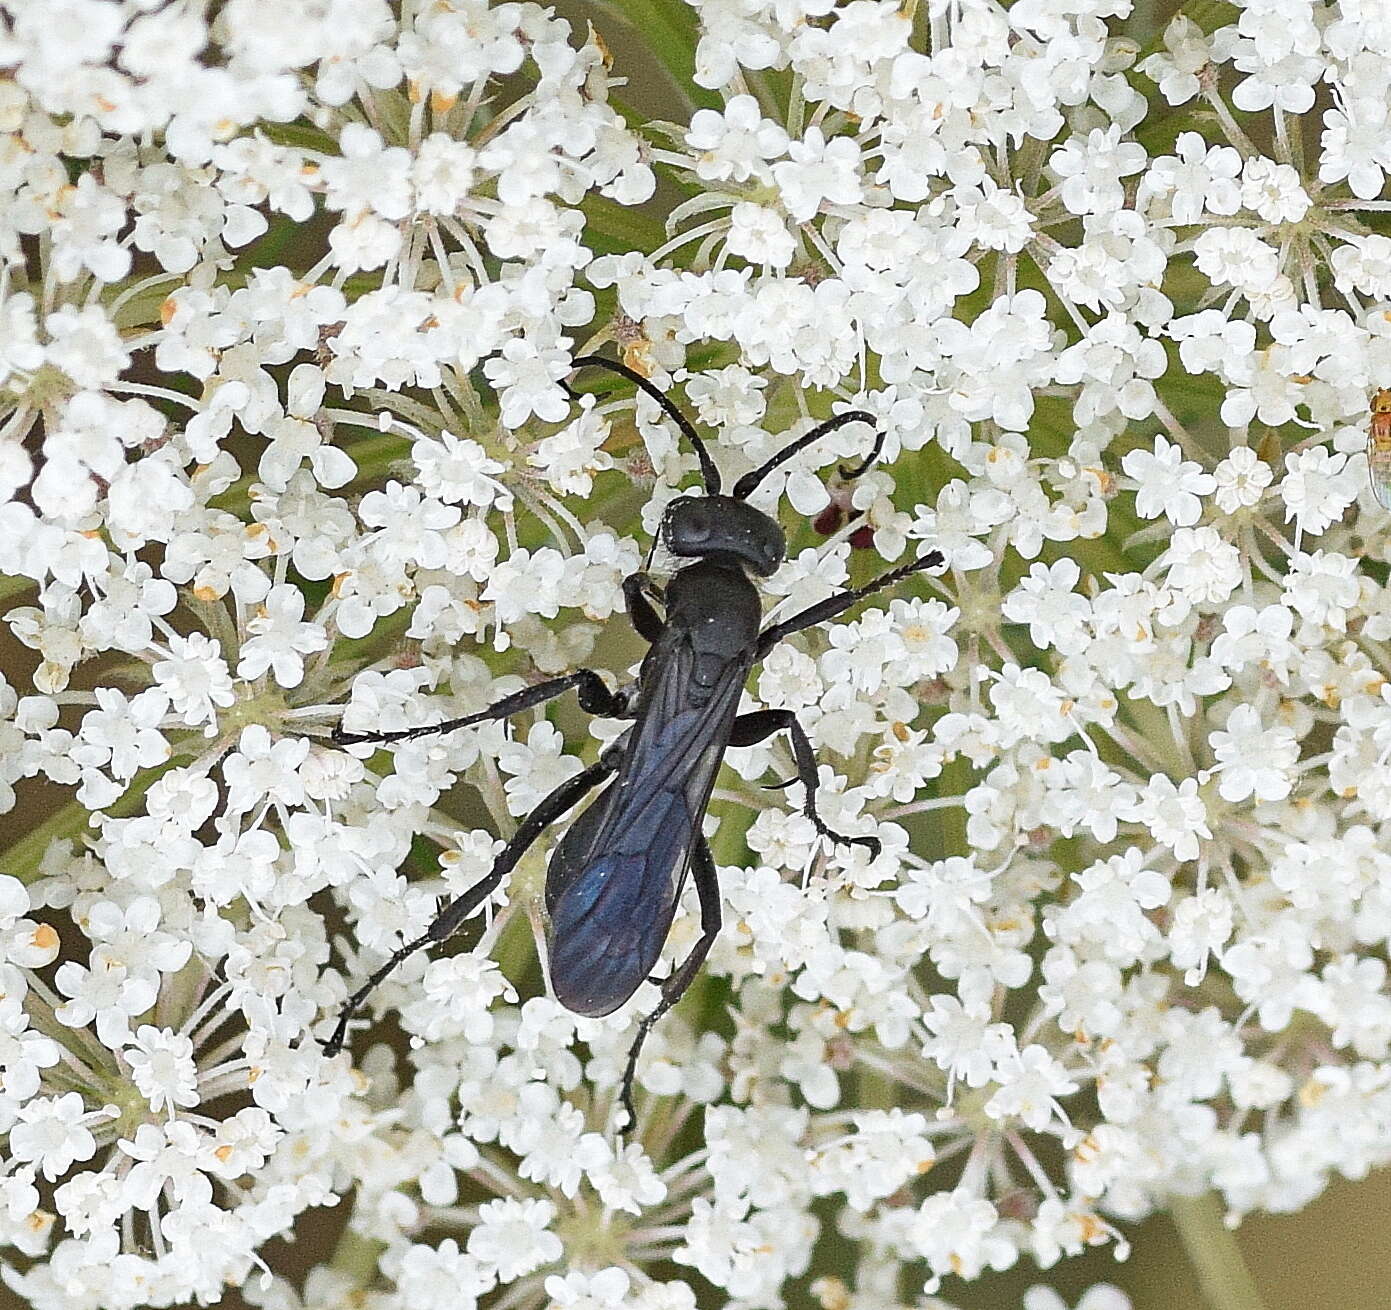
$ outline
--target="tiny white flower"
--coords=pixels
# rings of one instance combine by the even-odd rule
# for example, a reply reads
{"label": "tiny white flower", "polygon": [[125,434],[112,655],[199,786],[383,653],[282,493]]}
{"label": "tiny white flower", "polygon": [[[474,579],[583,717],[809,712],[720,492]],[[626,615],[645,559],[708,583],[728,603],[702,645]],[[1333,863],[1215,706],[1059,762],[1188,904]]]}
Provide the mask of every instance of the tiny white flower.
{"label": "tiny white flower", "polygon": [[1255,705],[1243,704],[1237,706],[1227,720],[1226,729],[1212,732],[1210,740],[1220,771],[1219,792],[1226,801],[1239,801],[1255,796],[1262,800],[1278,800],[1289,794],[1292,784],[1292,770],[1298,758],[1299,748],[1291,730],[1283,725],[1264,728]]}
{"label": "tiny white flower", "polygon": [[731,210],[731,225],[726,243],[728,251],[753,263],[780,269],[786,267],[791,261],[796,249],[796,240],[788,230],[786,222],[776,211],[749,201],[740,201]]}
{"label": "tiny white flower", "polygon": [[124,1052],[136,1087],[146,1099],[152,1111],[158,1114],[167,1110],[172,1118],[176,1107],[192,1107],[200,1101],[192,1041],[186,1036],[148,1025],[140,1025]]}
{"label": "tiny white flower", "polygon": [[1136,499],[1136,510],[1144,518],[1155,518],[1162,514],[1177,526],[1188,526],[1197,522],[1202,512],[1201,497],[1215,490],[1215,479],[1194,461],[1184,459],[1180,447],[1157,435],[1152,453],[1142,450],[1131,451],[1121,460],[1124,471],[1139,484]]}
{"label": "tiny white flower", "polygon": [[1356,562],[1352,557],[1335,552],[1320,550],[1312,553],[1298,552],[1290,562],[1290,571],[1284,580],[1286,603],[1304,619],[1341,631],[1345,630],[1349,610],[1356,604],[1360,593]]}
{"label": "tiny white flower", "polygon": [[788,158],[772,165],[772,172],[788,212],[795,221],[804,222],[812,218],[822,204],[843,205],[853,204],[861,198],[860,148],[853,138],[841,136],[827,140],[820,128],[811,127],[801,141],[792,140],[787,147]]}
{"label": "tiny white flower", "polygon": [[502,1282],[509,1282],[560,1257],[563,1248],[559,1238],[547,1228],[555,1214],[555,1206],[548,1201],[500,1199],[480,1205],[477,1225],[470,1232],[467,1243],[468,1253],[476,1258]]}
{"label": "tiny white flower", "polygon": [[297,687],[304,678],[304,656],[327,648],[328,636],[320,624],[303,620],[305,600],[302,592],[289,584],[271,587],[257,614],[246,623],[249,638],[242,646],[237,672],[241,678],[257,678],[269,670],[282,687]]}
{"label": "tiny white flower", "polygon": [[1216,485],[1214,499],[1224,513],[1231,514],[1259,503],[1264,490],[1274,480],[1274,471],[1248,446],[1237,446],[1218,464],[1213,474]]}
{"label": "tiny white flower", "polygon": [[437,438],[421,436],[412,445],[411,456],[419,472],[419,482],[424,489],[444,503],[487,507],[496,501],[505,509],[510,503],[510,498],[497,481],[499,475],[507,471],[502,463],[491,458],[477,441],[458,437],[446,430]]}
{"label": "tiny white flower", "polygon": [[519,429],[533,415],[544,422],[559,422],[569,416],[569,401],[560,383],[572,367],[566,351],[556,348],[542,348],[523,338],[515,337],[507,341],[500,354],[486,361],[483,370],[499,394],[502,407],[500,420],[505,428]]}
{"label": "tiny white flower", "polygon": [[1303,219],[1312,203],[1300,182],[1299,173],[1291,166],[1260,157],[1244,160],[1241,179],[1242,201],[1245,208],[1253,210],[1265,221],[1271,223],[1297,223]]}
{"label": "tiny white flower", "polygon": [[1184,778],[1176,785],[1167,775],[1155,774],[1141,791],[1131,813],[1126,816],[1143,825],[1161,842],[1169,847],[1180,861],[1198,859],[1201,839],[1210,839],[1213,835],[1207,824],[1207,808],[1199,794],[1196,778]]}
{"label": "tiny white flower", "polygon": [[1080,577],[1080,571],[1074,560],[1064,559],[1054,565],[1032,564],[1029,573],[1005,599],[1002,605],[1002,614],[1012,622],[1029,624],[1030,638],[1040,647],[1052,646],[1065,653],[1076,653],[1084,648],[1087,638],[1084,625],[1091,612],[1088,600],[1074,591]]}
{"label": "tiny white flower", "polygon": [[1295,521],[1300,531],[1319,536],[1355,501],[1361,489],[1361,481],[1347,469],[1348,457],[1342,453],[1334,453],[1321,445],[1285,457],[1286,475],[1280,485],[1280,495],[1286,506],[1286,521]]}
{"label": "tiny white flower", "polygon": [[90,1159],[96,1150],[95,1140],[88,1125],[95,1117],[87,1114],[81,1096],[74,1091],[56,1097],[38,1097],[19,1107],[16,1122],[9,1132],[10,1155],[18,1162],[34,1161],[50,1183],[63,1176],[74,1162]]}
{"label": "tiny white flower", "polygon": [[577,419],[557,433],[540,441],[527,461],[531,466],[541,469],[549,482],[559,493],[587,495],[592,491],[595,474],[613,467],[613,457],[600,448],[609,436],[609,423],[589,405],[585,405]]}
{"label": "tiny white flower", "polygon": [[227,708],[235,702],[231,676],[217,642],[201,633],[192,633],[187,636],[172,636],[168,644],[168,657],[154,662],[151,672],[155,680],[168,696],[173,709],[187,726],[215,722],[217,707]]}
{"label": "tiny white flower", "polygon": [[696,111],[685,134],[686,143],[696,152],[695,170],[698,176],[709,181],[744,182],[757,175],[769,176],[766,163],[781,156],[787,151],[788,137],[781,125],[762,117],[756,98],[749,95],[735,95],[728,100],[722,111],[700,109]]}

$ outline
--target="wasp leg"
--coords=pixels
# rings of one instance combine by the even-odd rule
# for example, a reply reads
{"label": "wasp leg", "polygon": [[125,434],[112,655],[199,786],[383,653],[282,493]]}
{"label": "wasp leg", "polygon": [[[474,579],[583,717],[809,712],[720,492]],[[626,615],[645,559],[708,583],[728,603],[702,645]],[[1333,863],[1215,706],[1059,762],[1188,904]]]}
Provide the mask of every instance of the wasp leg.
{"label": "wasp leg", "polygon": [[716,867],[706,839],[699,837],[693,850],[692,875],[699,901],[701,916],[701,936],[685,959],[662,983],[660,1001],[653,1011],[643,1019],[630,1049],[620,1089],[620,1103],[627,1117],[620,1131],[626,1134],[636,1126],[637,1120],[632,1097],[638,1057],[648,1034],[661,1017],[674,1006],[689,988],[720,931],[722,921],[721,900]]}
{"label": "wasp leg", "polygon": [[608,717],[628,717],[628,698],[625,694],[610,692],[598,674],[591,669],[580,669],[571,673],[539,683],[508,696],[482,710],[459,718],[398,731],[371,733],[349,733],[336,726],[331,733],[331,740],[338,745],[391,743],[449,731],[481,722],[503,719],[556,697],[573,687],[578,687],[580,707],[588,713]]}
{"label": "wasp leg", "polygon": [[621,761],[621,753],[606,751],[599,761],[562,784],[546,797],[528,814],[499,855],[491,872],[472,887],[449,901],[420,936],[398,948],[345,1002],[332,1035],[323,1045],[326,1056],[334,1056],[342,1049],[350,1020],[373,990],[400,964],[420,949],[445,940],[456,932],[464,922],[495,890],[546,828],[558,820],[586,794],[616,771]]}
{"label": "wasp leg", "polygon": [[649,597],[655,594],[660,601],[661,595],[646,573],[638,572],[624,578],[623,587],[627,611],[634,628],[649,644],[656,643],[666,623],[652,604]]}
{"label": "wasp leg", "polygon": [[791,634],[831,619],[859,601],[919,571],[939,565],[944,561],[940,551],[932,550],[907,564],[885,572],[864,586],[839,592],[782,622],[765,629],[759,636],[756,659],[763,659],[779,641]]}
{"label": "wasp leg", "polygon": [[747,713],[735,719],[730,740],[731,746],[746,746],[756,744],[779,730],[786,730],[790,736],[798,779],[804,786],[803,811],[821,835],[840,845],[860,845],[869,850],[872,858],[878,857],[882,844],[872,836],[847,836],[830,829],[820,817],[815,804],[815,795],[818,783],[817,765],[812,745],[804,730],[792,711],[771,709]]}

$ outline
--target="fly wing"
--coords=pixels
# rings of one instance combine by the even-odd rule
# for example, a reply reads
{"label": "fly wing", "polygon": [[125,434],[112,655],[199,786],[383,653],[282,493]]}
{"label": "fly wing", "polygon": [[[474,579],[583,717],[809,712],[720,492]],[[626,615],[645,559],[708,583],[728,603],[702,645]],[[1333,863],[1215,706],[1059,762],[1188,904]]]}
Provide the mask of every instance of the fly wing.
{"label": "fly wing", "polygon": [[740,659],[726,663],[710,687],[698,687],[693,678],[695,656],[688,641],[679,640],[656,662],[655,685],[650,685],[617,778],[569,830],[552,864],[548,893],[552,938],[549,967],[556,996],[571,1011],[592,1016],[607,1014],[627,1000],[653,969],[668,931],[749,665]]}

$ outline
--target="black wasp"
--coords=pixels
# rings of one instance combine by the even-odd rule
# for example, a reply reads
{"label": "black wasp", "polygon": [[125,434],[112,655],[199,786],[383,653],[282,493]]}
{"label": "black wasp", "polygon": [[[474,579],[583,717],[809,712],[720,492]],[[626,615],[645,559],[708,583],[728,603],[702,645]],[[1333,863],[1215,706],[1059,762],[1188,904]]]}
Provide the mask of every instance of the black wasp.
{"label": "black wasp", "polygon": [[[737,481],[731,496],[721,494],[721,477],[692,422],[650,381],[615,360],[585,355],[574,362],[616,372],[656,401],[689,441],[699,460],[706,494],[680,496],[667,507],[659,531],[661,542],[683,563],[663,590],[643,571],[624,579],[624,591],[630,622],[649,644],[636,687],[610,692],[595,670],[583,669],[534,685],[469,716],[397,732],[332,734],[338,744],[396,742],[511,716],[575,688],[587,713],[630,720],[633,725],[589,767],[557,788],[522,821],[486,878],[445,905],[423,935],[399,948],[347,1001],[325,1049],[331,1056],[342,1048],[350,1019],[378,983],[415,951],[450,937],[484,903],[542,833],[602,782],[609,784],[569,827],[553,851],[546,879],[551,987],[558,1001],[577,1014],[598,1017],[612,1012],[629,999],[658,963],[688,870],[692,871],[701,913],[701,937],[662,983],[660,1002],[640,1024],[628,1057],[620,1095],[629,1127],[636,1122],[631,1097],[637,1058],[648,1032],[688,989],[721,927],[721,901],[715,866],[700,827],[726,747],[752,745],[783,729],[789,733],[806,815],[826,839],[879,851],[877,838],[841,836],[822,823],[815,804],[817,768],[810,740],[790,710],[736,713],[748,673],[783,637],[831,619],[865,597],[943,561],[934,550],[857,588],[843,590],[784,621],[763,628],[759,593],[749,576],[768,577],[785,559],[785,537],[777,521],[745,502],[769,473],[821,437],[851,422],[874,422],[865,411],[847,411],[818,425]],[[842,475],[857,478],[876,460],[884,440],[880,433],[868,458]]]}

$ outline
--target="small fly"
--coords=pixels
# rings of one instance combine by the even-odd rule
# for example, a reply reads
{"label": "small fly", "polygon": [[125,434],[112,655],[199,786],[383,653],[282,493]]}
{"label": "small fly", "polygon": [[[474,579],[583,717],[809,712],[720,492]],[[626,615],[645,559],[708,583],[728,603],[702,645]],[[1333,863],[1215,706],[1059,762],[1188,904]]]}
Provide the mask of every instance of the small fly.
{"label": "small fly", "polygon": [[[787,731],[804,795],[801,808],[821,836],[835,843],[880,851],[876,837],[842,835],[824,824],[816,808],[817,764],[809,738],[791,711],[772,708],[740,714],[737,705],[750,672],[783,638],[831,619],[865,598],[944,560],[934,549],[858,588],[844,589],[782,621],[764,627],[759,593],[753,579],[770,576],[786,558],[785,535],[776,520],[746,503],[749,496],[771,472],[817,440],[852,422],[874,423],[864,411],[849,411],[824,421],[739,479],[726,496],[719,472],[691,421],[650,381],[618,361],[586,355],[574,365],[610,369],[653,398],[689,442],[700,462],[705,494],[679,496],[667,506],[658,532],[663,544],[682,564],[664,587],[643,571],[626,578],[623,587],[630,622],[650,645],[634,687],[611,692],[595,670],[583,669],[526,688],[477,713],[433,725],[382,733],[332,733],[339,745],[391,743],[509,717],[574,689],[585,712],[629,721],[631,725],[591,766],[561,784],[525,817],[485,878],[446,904],[422,935],[398,948],[348,999],[324,1049],[331,1055],[342,1049],[350,1020],[376,985],[413,952],[448,939],[487,901],[533,843],[596,787],[605,788],[564,832],[550,859],[545,885],[551,993],[572,1012],[598,1018],[621,1007],[654,972],[689,872],[698,896],[702,935],[660,984],[660,1001],[640,1023],[629,1053],[619,1096],[630,1128],[635,1122],[631,1089],[639,1053],[649,1030],[691,985],[721,927],[721,901],[715,865],[701,827],[724,752]],[[868,470],[883,446],[880,433],[866,460],[841,474],[851,480]]]}
{"label": "small fly", "polygon": [[1372,398],[1370,420],[1368,428],[1367,458],[1372,489],[1377,500],[1383,508],[1391,509],[1391,389],[1378,389]]}

